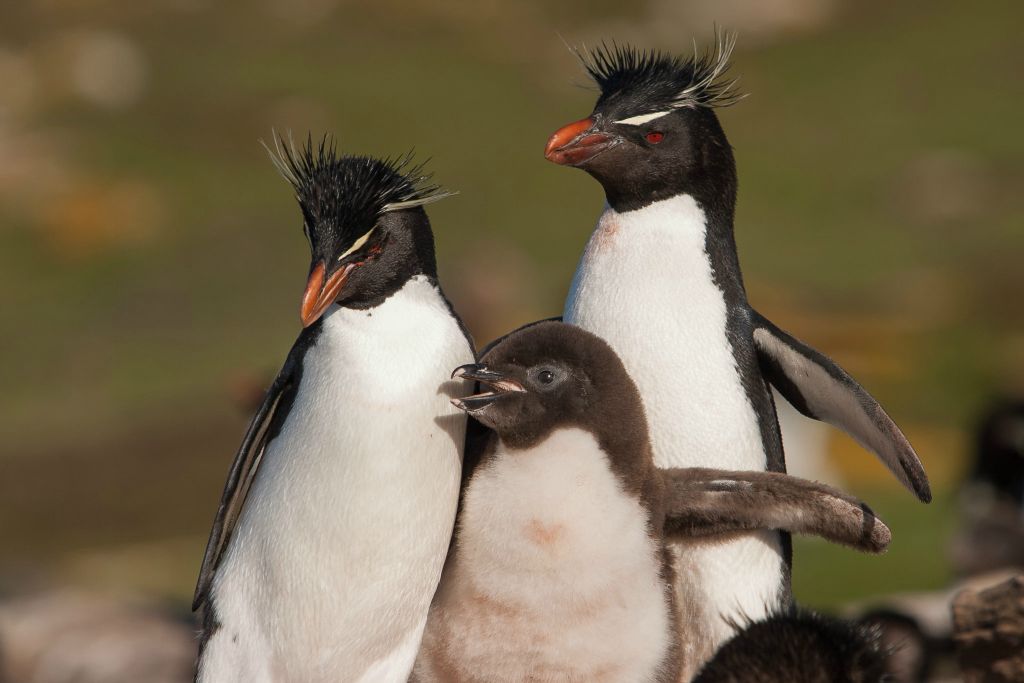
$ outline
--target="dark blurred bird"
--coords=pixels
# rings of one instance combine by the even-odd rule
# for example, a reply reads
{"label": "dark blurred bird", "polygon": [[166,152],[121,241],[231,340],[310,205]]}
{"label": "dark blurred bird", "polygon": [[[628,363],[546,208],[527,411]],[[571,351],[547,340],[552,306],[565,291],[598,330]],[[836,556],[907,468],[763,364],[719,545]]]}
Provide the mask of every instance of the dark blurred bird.
{"label": "dark blurred bird", "polygon": [[762,621],[749,623],[721,647],[695,678],[693,683],[877,683],[891,679],[888,664],[889,653],[881,646],[877,632],[869,628],[807,611],[798,611],[792,614],[774,615]]}
{"label": "dark blurred bird", "polygon": [[338,155],[327,138],[317,146],[310,140],[300,152],[287,144],[272,157],[296,193],[313,260],[300,311],[304,328],[251,423],[228,477],[199,576],[194,605],[206,608],[197,680],[210,683],[277,681],[406,681],[419,645],[429,605],[449,545],[458,498],[466,418],[449,401],[467,392],[467,382],[449,380],[451,367],[473,360],[472,344],[438,284],[432,232],[423,205],[445,196],[406,158],[396,161]]}
{"label": "dark blurred bird", "polygon": [[[601,92],[591,116],[561,128],[550,139],[544,152],[550,161],[583,169],[602,184],[607,202],[578,266],[564,309],[564,320],[600,335],[616,350],[641,392],[650,422],[655,462],[660,467],[711,466],[733,469],[785,471],[783,449],[769,384],[774,385],[802,414],[837,425],[879,456],[902,483],[927,502],[931,496],[927,477],[911,445],[877,402],[836,363],[787,334],[755,311],[746,300],[733,233],[737,178],[732,151],[714,110],[738,100],[733,81],[725,77],[734,40],[720,35],[715,50],[688,58],[620,46],[601,46],[581,59]],[[733,632],[728,623],[745,615],[758,619],[790,604],[790,541],[784,533],[759,532],[740,535],[727,542],[681,541],[677,551],[695,571],[679,572],[680,602],[701,606],[692,619],[706,640],[693,643],[692,661],[701,661]]]}
{"label": "dark blurred bird", "polygon": [[975,456],[968,484],[973,485],[982,485],[990,489],[992,495],[1018,507],[1024,512],[1024,399],[1003,398],[993,403],[981,417],[975,430]]}
{"label": "dark blurred bird", "polygon": [[[465,486],[455,541],[430,616],[413,677],[419,683],[465,683],[480,681],[677,681],[684,666],[679,646],[692,636],[691,605],[676,602],[671,558],[662,533],[713,539],[741,530],[775,528],[817,535],[867,551],[880,552],[889,544],[889,530],[861,503],[827,487],[778,473],[691,469],[659,470],[654,466],[641,397],[614,351],[596,336],[571,325],[547,321],[517,331],[486,353],[480,363],[458,367],[454,376],[479,381],[481,392],[453,401],[491,431],[467,447],[467,461],[476,462]],[[684,558],[677,571],[692,573]]]}
{"label": "dark blurred bird", "polygon": [[[911,615],[882,607],[871,611],[856,618],[854,624],[874,635],[883,651],[887,652],[886,667],[889,678],[893,683],[924,683],[930,680],[937,663],[945,656],[952,653],[952,644],[948,638],[935,638],[926,633],[919,622]],[[948,602],[944,607],[949,612]]]}
{"label": "dark blurred bird", "polygon": [[1001,398],[988,407],[980,417],[975,429],[973,461],[967,476],[961,487],[961,511],[960,528],[951,541],[951,554],[954,566],[960,575],[970,576],[1006,568],[1024,569],[1024,399]]}

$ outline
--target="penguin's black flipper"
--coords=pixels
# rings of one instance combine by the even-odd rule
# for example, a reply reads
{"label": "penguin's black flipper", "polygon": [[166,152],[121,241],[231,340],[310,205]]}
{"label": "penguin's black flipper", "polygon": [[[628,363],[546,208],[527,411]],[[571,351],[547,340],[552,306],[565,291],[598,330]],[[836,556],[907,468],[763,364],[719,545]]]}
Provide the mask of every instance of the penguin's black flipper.
{"label": "penguin's black flipper", "polygon": [[863,502],[828,486],[782,473],[691,468],[661,470],[665,484],[665,533],[687,537],[705,537],[745,530],[768,529],[815,535],[866,552],[879,553],[885,551],[891,539],[891,531]]}
{"label": "penguin's black flipper", "polygon": [[315,325],[304,330],[290,352],[281,371],[270,386],[263,401],[250,423],[230,469],[205,552],[192,604],[192,611],[197,610],[207,599],[214,574],[241,511],[267,444],[280,428],[280,420],[274,420],[281,412],[281,405],[293,401],[301,370],[301,358],[312,342],[320,325]]}
{"label": "penguin's black flipper", "polygon": [[916,453],[903,433],[874,398],[844,370],[829,358],[787,334],[755,311],[752,311],[753,337],[758,353],[762,374],[792,405],[804,415],[833,425],[843,430],[869,451],[874,452],[903,485],[915,493],[920,500],[929,503],[932,497],[927,476]]}

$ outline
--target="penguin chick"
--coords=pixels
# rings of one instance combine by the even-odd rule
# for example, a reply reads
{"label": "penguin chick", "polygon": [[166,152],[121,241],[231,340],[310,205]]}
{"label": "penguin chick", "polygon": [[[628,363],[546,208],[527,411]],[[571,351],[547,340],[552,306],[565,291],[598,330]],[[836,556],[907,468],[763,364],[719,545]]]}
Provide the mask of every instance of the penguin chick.
{"label": "penguin chick", "polygon": [[546,321],[517,331],[486,353],[480,363],[458,367],[453,376],[479,381],[482,392],[452,401],[491,431],[476,443],[481,452],[466,455],[477,463],[465,483],[456,537],[433,605],[413,678],[420,683],[446,682],[677,681],[683,672],[679,644],[687,642],[686,606],[676,605],[672,564],[663,532],[713,538],[751,528],[778,528],[822,535],[874,553],[886,548],[890,532],[863,504],[827,487],[775,473],[710,470],[660,470],[654,466],[641,397],[615,353],[603,340],[577,327]]}
{"label": "penguin chick", "polygon": [[449,380],[451,366],[473,360],[472,345],[438,284],[432,232],[423,205],[444,195],[408,162],[339,155],[326,140],[317,147],[309,140],[303,150],[279,149],[276,164],[296,192],[313,258],[301,309],[303,330],[252,421],[230,471],[201,568],[193,608],[206,607],[196,679],[203,683],[325,682],[406,683],[449,545],[459,496],[466,418],[448,400],[467,392],[469,383]]}
{"label": "penguin chick", "polygon": [[790,615],[774,615],[763,621],[750,623],[719,649],[695,678],[693,683],[875,683],[891,679],[888,664],[888,654],[881,645],[877,630],[854,624],[805,610],[798,610]]}

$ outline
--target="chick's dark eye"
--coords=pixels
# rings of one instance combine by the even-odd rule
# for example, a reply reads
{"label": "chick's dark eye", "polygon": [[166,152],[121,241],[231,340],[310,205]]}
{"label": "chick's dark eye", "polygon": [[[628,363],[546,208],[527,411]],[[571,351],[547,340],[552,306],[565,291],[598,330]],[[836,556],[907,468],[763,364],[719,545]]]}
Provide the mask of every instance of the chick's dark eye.
{"label": "chick's dark eye", "polygon": [[651,131],[646,134],[645,138],[649,143],[653,144],[657,144],[661,142],[664,138],[664,133],[657,131]]}
{"label": "chick's dark eye", "polygon": [[538,380],[543,384],[551,384],[555,378],[554,373],[549,370],[543,370],[538,373]]}

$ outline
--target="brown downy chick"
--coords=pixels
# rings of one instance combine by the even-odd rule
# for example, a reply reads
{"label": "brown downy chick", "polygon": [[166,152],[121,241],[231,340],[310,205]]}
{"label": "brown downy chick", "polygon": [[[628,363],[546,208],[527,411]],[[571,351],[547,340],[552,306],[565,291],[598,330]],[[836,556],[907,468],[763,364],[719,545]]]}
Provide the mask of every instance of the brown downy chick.
{"label": "brown downy chick", "polygon": [[641,397],[614,351],[598,337],[570,325],[546,321],[517,331],[486,353],[480,363],[459,367],[453,375],[479,381],[482,391],[454,402],[491,431],[466,458],[475,464],[466,481],[454,544],[433,605],[414,673],[418,683],[485,681],[677,681],[683,669],[680,644],[700,634],[687,633],[686,606],[675,603],[673,567],[664,532],[713,539],[747,529],[768,528],[815,534],[870,552],[882,552],[889,542],[889,530],[860,502],[827,487],[780,474],[699,469],[660,470],[654,466]]}

